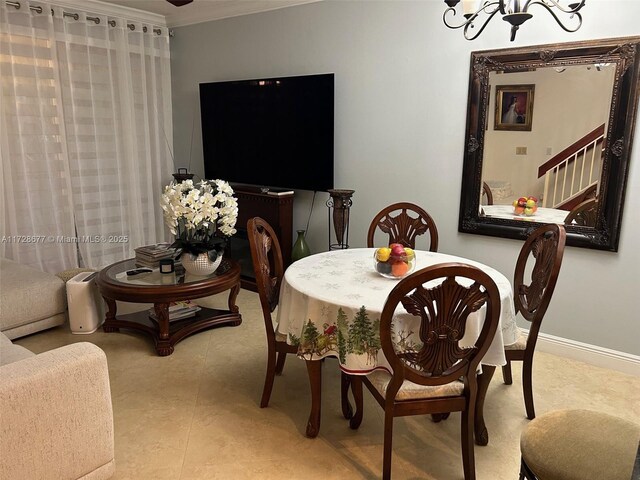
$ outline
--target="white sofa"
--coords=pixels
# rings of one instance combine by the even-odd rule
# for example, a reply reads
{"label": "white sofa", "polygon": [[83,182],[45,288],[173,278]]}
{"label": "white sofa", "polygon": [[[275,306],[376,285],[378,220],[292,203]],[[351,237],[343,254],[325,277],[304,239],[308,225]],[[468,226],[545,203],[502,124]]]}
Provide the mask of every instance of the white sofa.
{"label": "white sofa", "polygon": [[10,340],[63,324],[67,318],[67,307],[65,281],[57,276],[1,257],[0,262],[0,329]]}
{"label": "white sofa", "polygon": [[81,479],[88,480],[100,480],[109,478],[115,473],[113,415],[106,357],[103,351],[93,344],[82,342],[69,345],[36,355],[21,346],[15,345],[0,332],[0,480],[34,479],[43,480]]}

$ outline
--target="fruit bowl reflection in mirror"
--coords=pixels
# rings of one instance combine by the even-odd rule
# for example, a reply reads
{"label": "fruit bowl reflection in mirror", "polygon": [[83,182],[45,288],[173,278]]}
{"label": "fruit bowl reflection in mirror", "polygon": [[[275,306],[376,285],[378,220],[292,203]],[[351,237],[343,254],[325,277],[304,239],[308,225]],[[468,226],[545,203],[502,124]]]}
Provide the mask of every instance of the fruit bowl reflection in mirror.
{"label": "fruit bowl reflection in mirror", "polygon": [[527,216],[534,216],[538,208],[538,198],[531,196],[526,197],[521,197],[513,201],[513,208],[514,214],[518,215]]}
{"label": "fruit bowl reflection in mirror", "polygon": [[375,250],[374,257],[374,268],[379,274],[387,278],[398,279],[402,278],[414,271],[416,265],[415,254],[414,250],[397,243],[393,243],[387,247],[382,247]]}

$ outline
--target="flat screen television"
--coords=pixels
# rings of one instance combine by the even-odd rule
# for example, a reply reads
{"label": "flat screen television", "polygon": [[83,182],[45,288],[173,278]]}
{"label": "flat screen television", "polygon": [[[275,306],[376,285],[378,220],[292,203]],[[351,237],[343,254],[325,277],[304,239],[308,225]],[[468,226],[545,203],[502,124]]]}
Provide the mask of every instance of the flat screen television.
{"label": "flat screen television", "polygon": [[334,74],[318,74],[314,75],[205,83],[199,84],[205,176],[209,179],[221,178],[233,183],[255,185],[280,189],[293,189],[322,191],[333,188],[334,160]]}

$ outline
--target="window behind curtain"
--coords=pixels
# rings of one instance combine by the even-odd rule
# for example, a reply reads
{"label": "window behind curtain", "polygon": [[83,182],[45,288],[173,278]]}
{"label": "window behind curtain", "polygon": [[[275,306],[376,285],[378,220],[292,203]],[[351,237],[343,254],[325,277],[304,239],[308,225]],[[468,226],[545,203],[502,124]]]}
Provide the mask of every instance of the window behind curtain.
{"label": "window behind curtain", "polygon": [[[22,192],[16,202],[5,202],[2,209],[2,235],[21,234],[26,231],[40,233],[45,218],[47,227],[78,243],[4,246],[3,255],[53,271],[80,264],[97,268],[132,256],[134,247],[164,240],[165,233],[158,201],[163,185],[169,182],[172,165],[163,130],[171,133],[168,34],[156,35],[151,25],[143,33],[143,25],[134,23],[135,30],[128,29],[126,20],[116,19],[116,27],[110,26],[105,16],[98,25],[88,20],[82,12],[78,20],[62,17],[62,11],[54,7],[54,15],[38,15],[25,8],[14,12],[0,1],[2,27],[20,31],[20,35],[2,35],[2,122],[29,126],[39,138],[34,142],[25,128],[8,130],[2,136],[3,199],[9,197],[9,188]],[[26,97],[16,89],[25,83],[34,107],[17,110]],[[18,67],[22,62],[35,64],[27,73],[25,82]]]}

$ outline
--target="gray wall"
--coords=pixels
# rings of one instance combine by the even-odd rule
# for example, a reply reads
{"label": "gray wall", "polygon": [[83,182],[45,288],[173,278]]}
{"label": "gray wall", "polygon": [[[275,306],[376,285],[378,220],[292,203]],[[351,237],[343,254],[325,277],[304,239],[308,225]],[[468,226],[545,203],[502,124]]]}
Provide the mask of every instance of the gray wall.
{"label": "gray wall", "polygon": [[[472,42],[464,40],[460,31],[446,29],[441,21],[444,5],[441,0],[413,1],[327,1],[178,28],[171,40],[175,167],[188,166],[191,152],[191,170],[203,176],[202,151],[198,99],[198,82],[334,72],[336,76],[335,123],[335,187],[355,189],[351,218],[350,244],[354,247],[364,246],[367,229],[372,216],[389,203],[408,200],[424,206],[435,217],[440,235],[439,251],[468,257],[491,265],[511,278],[521,241],[457,233],[470,51],[639,34],[640,1],[590,0],[584,9],[584,24],[580,31],[571,35],[561,30],[543,8],[533,7],[534,18],[522,27],[514,44],[509,42],[508,24],[495,17],[480,38]],[[542,328],[543,332],[636,355],[640,354],[640,318],[636,308],[639,291],[640,260],[638,211],[640,194],[640,131],[635,134],[621,239],[618,254],[568,247],[556,291]],[[327,250],[327,193],[318,193],[307,238],[313,251]],[[296,192],[294,228],[304,228],[309,214],[312,192]]]}

